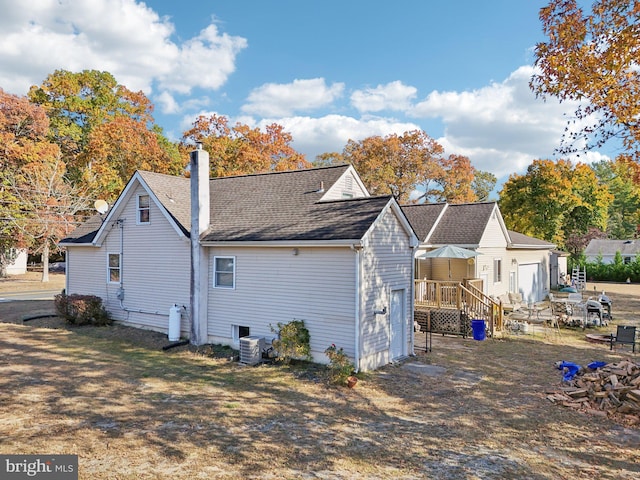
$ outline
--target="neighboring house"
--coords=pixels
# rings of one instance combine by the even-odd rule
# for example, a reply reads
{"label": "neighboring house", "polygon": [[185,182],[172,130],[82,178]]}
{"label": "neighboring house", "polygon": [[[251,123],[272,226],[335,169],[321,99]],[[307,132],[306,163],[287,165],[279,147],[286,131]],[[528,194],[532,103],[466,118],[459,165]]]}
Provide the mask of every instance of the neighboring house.
{"label": "neighboring house", "polygon": [[[482,280],[484,294],[496,297],[509,292],[520,293],[526,302],[540,301],[548,294],[550,286],[550,254],[555,245],[507,229],[496,202],[478,203],[450,205],[445,203],[401,206],[421,242],[416,254],[416,278],[442,281],[478,278]],[[473,250],[479,254],[475,259],[420,259],[420,254],[447,244]]]}
{"label": "neighboring house", "polygon": [[6,267],[6,271],[7,275],[19,275],[27,273],[27,265],[28,253],[26,249],[17,249],[11,248],[7,256],[9,262]]}
{"label": "neighboring house", "polygon": [[614,263],[614,259],[617,252],[621,253],[623,263],[628,264],[634,262],[640,253],[640,240],[620,240],[598,239],[592,239],[584,251],[587,263],[596,263],[601,260],[603,264],[610,264]]}
{"label": "neighboring house", "polygon": [[134,175],[104,219],[96,215],[60,244],[66,248],[67,293],[99,295],[114,318],[127,325],[167,332],[171,306],[183,307],[181,330],[194,344],[221,343],[238,347],[240,336],[259,336],[271,340],[275,335],[271,327],[294,320],[304,320],[310,334],[313,360],[326,363],[325,349],[333,343],[345,350],[360,370],[370,370],[413,353],[413,260],[418,241],[400,207],[392,197],[371,197],[352,166],[343,166],[210,179],[207,153],[199,149],[191,154],[191,179],[139,171]]}

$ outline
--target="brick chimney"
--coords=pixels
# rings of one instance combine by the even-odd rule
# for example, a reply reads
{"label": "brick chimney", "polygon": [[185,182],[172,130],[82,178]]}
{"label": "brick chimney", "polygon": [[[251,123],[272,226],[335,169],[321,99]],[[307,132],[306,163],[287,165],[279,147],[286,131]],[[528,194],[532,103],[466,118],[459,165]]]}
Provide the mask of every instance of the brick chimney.
{"label": "brick chimney", "polygon": [[191,322],[190,343],[200,345],[207,341],[207,330],[208,260],[206,249],[200,245],[200,236],[209,228],[210,218],[209,163],[209,155],[202,147],[202,143],[197,143],[197,147],[190,155],[190,165],[191,229],[190,233],[191,251],[191,269],[190,292]]}

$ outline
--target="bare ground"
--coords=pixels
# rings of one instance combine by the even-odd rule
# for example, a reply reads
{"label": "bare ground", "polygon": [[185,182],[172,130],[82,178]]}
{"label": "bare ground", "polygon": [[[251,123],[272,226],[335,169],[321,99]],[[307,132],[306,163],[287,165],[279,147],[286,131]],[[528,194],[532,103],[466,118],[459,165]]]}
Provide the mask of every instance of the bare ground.
{"label": "bare ground", "polygon": [[[0,304],[0,361],[0,453],[78,453],[81,479],[203,478],[380,479],[394,478],[483,479],[523,478],[532,479],[636,479],[640,473],[640,428],[636,425],[598,418],[551,404],[544,393],[561,385],[561,374],[552,364],[561,359],[583,364],[594,360],[615,361],[625,358],[640,361],[629,349],[611,352],[607,346],[585,342],[583,331],[563,329],[560,336],[519,336],[483,341],[435,336],[431,353],[420,352],[407,362],[362,375],[354,390],[326,385],[322,368],[312,365],[248,367],[187,348],[162,352],[167,336],[123,327],[95,328],[68,328],[56,318],[43,318],[22,323],[16,311],[46,310],[46,304]],[[640,286],[606,285],[607,294],[613,299],[614,323],[637,324]]]}

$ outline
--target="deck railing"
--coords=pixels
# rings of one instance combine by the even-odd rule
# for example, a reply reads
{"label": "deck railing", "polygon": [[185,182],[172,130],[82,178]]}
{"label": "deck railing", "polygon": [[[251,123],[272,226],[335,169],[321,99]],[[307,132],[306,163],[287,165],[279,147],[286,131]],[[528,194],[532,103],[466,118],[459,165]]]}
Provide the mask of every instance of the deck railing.
{"label": "deck railing", "polygon": [[482,283],[481,279],[464,280],[463,283],[452,281],[415,280],[415,309],[456,309],[463,313],[466,318],[477,319],[482,319],[486,321],[491,334],[493,335],[495,330],[501,331],[503,324],[502,310],[499,303],[484,294],[481,289]]}

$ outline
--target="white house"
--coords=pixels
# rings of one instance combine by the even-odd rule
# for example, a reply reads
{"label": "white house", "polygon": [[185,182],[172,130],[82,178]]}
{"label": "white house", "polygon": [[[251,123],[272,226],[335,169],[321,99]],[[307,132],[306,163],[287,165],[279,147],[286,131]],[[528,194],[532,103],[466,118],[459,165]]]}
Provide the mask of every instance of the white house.
{"label": "white house", "polygon": [[453,245],[475,251],[479,256],[468,259],[455,259],[437,258],[416,260],[416,278],[442,281],[481,278],[484,294],[496,297],[509,292],[520,292],[526,302],[540,301],[548,294],[550,285],[550,257],[554,244],[518,233],[507,229],[496,202],[482,202],[456,205],[447,203],[408,205],[402,208],[421,241],[415,257],[444,245]]}
{"label": "white house", "polygon": [[26,249],[17,249],[11,248],[5,258],[9,260],[6,266],[6,271],[7,275],[19,275],[27,273],[27,264],[28,254]]}
{"label": "white house", "polygon": [[600,261],[604,264],[610,264],[614,263],[616,253],[620,252],[624,264],[633,263],[640,253],[640,240],[636,240],[632,239],[628,240],[592,239],[585,249],[584,254],[588,263],[596,263]]}
{"label": "white house", "polygon": [[100,295],[112,316],[123,324],[159,331],[167,331],[171,307],[178,304],[182,312],[181,333],[195,344],[220,343],[239,347],[239,338],[245,336],[274,337],[272,325],[303,319],[310,332],[313,360],[326,363],[325,349],[333,343],[345,349],[359,370],[373,369],[413,352],[413,259],[418,240],[397,202],[391,197],[371,197],[351,165],[285,172],[209,179],[209,155],[200,148],[191,154],[191,179],[139,171],[131,179],[105,218],[93,217],[60,243],[66,248],[67,293]]}

